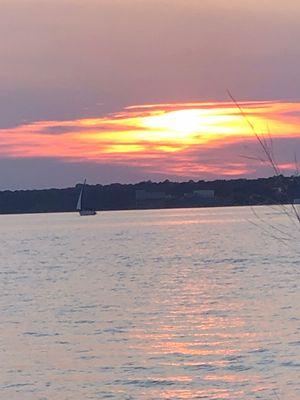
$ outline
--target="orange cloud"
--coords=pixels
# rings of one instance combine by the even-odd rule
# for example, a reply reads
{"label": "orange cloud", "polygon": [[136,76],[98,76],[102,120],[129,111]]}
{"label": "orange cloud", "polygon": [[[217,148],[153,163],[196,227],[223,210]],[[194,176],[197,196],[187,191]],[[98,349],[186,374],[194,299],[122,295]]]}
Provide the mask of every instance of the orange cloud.
{"label": "orange cloud", "polygon": [[[222,176],[235,176],[249,174],[257,167],[257,163],[250,162],[252,154],[248,155],[248,162],[239,153],[245,144],[251,147],[251,152],[259,151],[254,134],[236,106],[228,103],[202,103],[158,104],[127,107],[120,112],[100,118],[80,119],[69,121],[43,121],[0,131],[0,156],[25,158],[44,157],[54,157],[69,161],[81,161],[97,163],[123,164],[145,168],[152,172],[172,173],[181,176],[192,176],[203,173]],[[273,102],[247,102],[241,103],[244,113],[254,126],[257,133],[262,136],[272,133],[272,139],[276,141],[300,138],[300,103]],[[288,170],[291,166],[291,160],[282,160],[283,170]]]}

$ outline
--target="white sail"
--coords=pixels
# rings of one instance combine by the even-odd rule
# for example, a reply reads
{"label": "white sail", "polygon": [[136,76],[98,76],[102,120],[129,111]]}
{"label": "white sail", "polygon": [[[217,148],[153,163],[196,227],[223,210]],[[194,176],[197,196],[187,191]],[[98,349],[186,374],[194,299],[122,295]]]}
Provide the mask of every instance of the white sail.
{"label": "white sail", "polygon": [[76,209],[78,211],[82,210],[82,200],[84,188],[86,181],[86,179],[85,179],[81,189],[77,204]]}
{"label": "white sail", "polygon": [[87,209],[83,207],[83,198],[84,190],[86,182],[86,179],[85,179],[81,189],[77,204],[76,209],[78,211],[79,211],[80,216],[87,216],[96,215],[97,213],[95,210],[91,209]]}

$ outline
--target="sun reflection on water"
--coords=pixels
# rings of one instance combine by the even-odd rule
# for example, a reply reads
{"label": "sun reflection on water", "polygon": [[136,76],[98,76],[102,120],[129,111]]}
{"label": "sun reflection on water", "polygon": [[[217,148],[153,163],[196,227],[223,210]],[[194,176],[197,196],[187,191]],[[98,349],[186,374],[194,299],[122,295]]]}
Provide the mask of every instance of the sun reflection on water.
{"label": "sun reflection on water", "polygon": [[[244,306],[242,299],[238,298],[226,302],[215,300],[217,291],[221,298],[231,297],[230,288],[219,284],[215,278],[209,273],[204,273],[197,277],[191,276],[189,270],[183,268],[180,273],[182,277],[176,276],[176,286],[168,285],[166,291],[153,300],[158,314],[147,321],[142,329],[136,329],[131,332],[133,342],[135,343],[134,350],[146,354],[147,359],[154,361],[163,367],[165,380],[172,383],[168,390],[158,391],[149,388],[152,398],[173,399],[189,399],[198,398],[221,399],[242,399],[247,395],[244,386],[253,393],[262,387],[259,374],[252,372],[249,361],[245,355],[257,350],[262,336],[250,330],[246,320],[241,312]],[[180,373],[187,372],[186,378],[178,380],[173,376],[185,377]],[[232,390],[232,383],[239,388],[239,390]],[[178,282],[181,278],[182,285],[178,290]],[[268,390],[265,385],[262,390]],[[199,383],[202,389],[199,391]]]}

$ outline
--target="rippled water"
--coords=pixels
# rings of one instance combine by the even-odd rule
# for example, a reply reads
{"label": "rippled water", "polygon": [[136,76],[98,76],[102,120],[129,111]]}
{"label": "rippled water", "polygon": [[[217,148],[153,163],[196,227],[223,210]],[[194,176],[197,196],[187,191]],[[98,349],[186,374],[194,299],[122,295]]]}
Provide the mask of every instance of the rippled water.
{"label": "rippled water", "polygon": [[[277,399],[300,400],[300,300],[299,287],[300,269],[299,228],[291,224],[290,228],[296,236],[287,245],[265,233],[262,221],[248,208],[138,211],[100,213],[95,217],[80,217],[75,214],[0,216],[1,253],[0,282],[0,399],[11,400],[160,399]],[[285,216],[268,208],[258,208],[264,219],[278,227]]]}

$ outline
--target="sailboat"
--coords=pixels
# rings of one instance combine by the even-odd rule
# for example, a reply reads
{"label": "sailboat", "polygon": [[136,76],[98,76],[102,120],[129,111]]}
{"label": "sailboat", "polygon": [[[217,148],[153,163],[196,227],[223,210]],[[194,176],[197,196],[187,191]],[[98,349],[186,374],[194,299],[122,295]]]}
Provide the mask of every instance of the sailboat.
{"label": "sailboat", "polygon": [[95,215],[97,214],[95,210],[91,209],[87,209],[83,208],[83,198],[84,190],[86,182],[86,178],[81,188],[80,194],[78,200],[76,210],[79,212],[80,216],[88,216]]}

